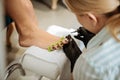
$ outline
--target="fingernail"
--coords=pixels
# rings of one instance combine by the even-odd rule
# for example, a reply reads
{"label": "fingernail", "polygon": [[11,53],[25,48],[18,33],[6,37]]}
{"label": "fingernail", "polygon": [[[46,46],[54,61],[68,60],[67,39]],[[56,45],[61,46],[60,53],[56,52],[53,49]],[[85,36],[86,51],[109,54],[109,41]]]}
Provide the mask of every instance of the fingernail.
{"label": "fingernail", "polygon": [[63,43],[68,43],[70,41],[67,39],[62,40],[65,42]]}

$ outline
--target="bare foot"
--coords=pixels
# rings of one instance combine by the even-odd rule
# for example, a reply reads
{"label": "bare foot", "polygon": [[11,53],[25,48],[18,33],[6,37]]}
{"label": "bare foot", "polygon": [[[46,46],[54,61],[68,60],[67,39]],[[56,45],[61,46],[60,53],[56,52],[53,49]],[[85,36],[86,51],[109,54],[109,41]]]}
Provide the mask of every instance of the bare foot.
{"label": "bare foot", "polygon": [[[48,33],[42,30],[38,30],[34,32],[29,33],[31,34],[24,36],[26,35],[22,35],[22,37],[20,34],[19,38],[19,42],[20,46],[25,47],[33,46],[37,46],[41,48],[47,49],[48,47],[49,46],[54,43],[60,40],[60,37],[55,36]],[[63,41],[64,44],[68,43],[66,42],[68,41]]]}

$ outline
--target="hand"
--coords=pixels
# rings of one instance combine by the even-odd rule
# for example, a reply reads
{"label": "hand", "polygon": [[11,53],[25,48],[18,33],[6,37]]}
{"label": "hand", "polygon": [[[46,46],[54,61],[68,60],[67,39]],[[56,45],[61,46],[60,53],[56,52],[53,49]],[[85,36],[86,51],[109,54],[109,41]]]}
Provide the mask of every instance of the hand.
{"label": "hand", "polygon": [[76,43],[73,38],[69,35],[65,37],[70,41],[68,43],[63,46],[63,51],[64,51],[66,55],[69,59],[71,62],[71,73],[73,71],[74,65],[77,59],[82,52],[81,51]]}

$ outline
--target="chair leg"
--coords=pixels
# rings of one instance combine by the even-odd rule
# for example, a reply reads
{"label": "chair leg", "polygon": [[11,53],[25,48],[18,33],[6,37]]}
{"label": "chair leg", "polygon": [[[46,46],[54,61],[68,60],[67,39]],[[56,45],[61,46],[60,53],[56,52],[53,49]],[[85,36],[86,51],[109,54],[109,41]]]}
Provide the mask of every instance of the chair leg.
{"label": "chair leg", "polygon": [[57,4],[58,0],[52,0],[52,8],[51,6],[52,10],[58,9],[57,8]]}

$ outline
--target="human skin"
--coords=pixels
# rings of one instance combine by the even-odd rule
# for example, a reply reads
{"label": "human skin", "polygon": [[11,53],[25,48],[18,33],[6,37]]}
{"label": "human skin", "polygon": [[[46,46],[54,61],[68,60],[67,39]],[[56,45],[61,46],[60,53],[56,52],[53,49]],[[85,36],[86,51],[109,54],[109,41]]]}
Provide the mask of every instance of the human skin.
{"label": "human skin", "polygon": [[80,24],[82,24],[84,28],[91,32],[95,34],[99,32],[104,26],[106,24],[107,18],[105,15],[102,15],[89,12],[84,13],[86,14],[82,14],[80,15],[75,13],[76,16]]}
{"label": "human skin", "polygon": [[[20,46],[24,47],[28,47],[33,45],[36,46],[40,47],[41,48],[47,49],[47,47],[53,43],[57,42],[60,38],[60,37],[55,36],[48,33],[38,27],[39,25],[38,26],[38,21],[35,15],[34,11],[33,6],[30,0],[5,0],[5,4],[6,12],[15,22],[17,31],[19,35],[19,42]],[[65,43],[66,43],[66,39],[65,41],[62,42]],[[55,46],[56,50],[58,47]]]}

